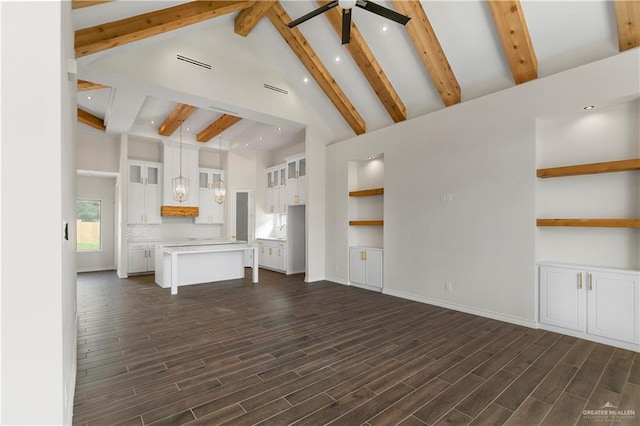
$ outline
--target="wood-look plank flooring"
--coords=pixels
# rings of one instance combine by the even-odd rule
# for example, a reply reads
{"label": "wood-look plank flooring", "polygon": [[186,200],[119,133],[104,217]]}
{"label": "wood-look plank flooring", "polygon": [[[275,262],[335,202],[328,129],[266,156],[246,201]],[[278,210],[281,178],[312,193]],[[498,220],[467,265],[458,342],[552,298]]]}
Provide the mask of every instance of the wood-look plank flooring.
{"label": "wood-look plank flooring", "polygon": [[[260,270],[260,284],[252,285],[249,271],[246,279],[183,287],[176,296],[154,284],[152,275],[119,280],[113,272],[90,273],[78,275],[78,360],[73,423],[93,425],[207,424],[263,425],[396,425],[467,425],[568,425],[579,424],[640,425],[640,354],[549,332],[537,330],[328,282],[305,284],[301,275],[288,276]],[[601,410],[605,406],[617,406],[618,414],[597,415],[585,410]]]}

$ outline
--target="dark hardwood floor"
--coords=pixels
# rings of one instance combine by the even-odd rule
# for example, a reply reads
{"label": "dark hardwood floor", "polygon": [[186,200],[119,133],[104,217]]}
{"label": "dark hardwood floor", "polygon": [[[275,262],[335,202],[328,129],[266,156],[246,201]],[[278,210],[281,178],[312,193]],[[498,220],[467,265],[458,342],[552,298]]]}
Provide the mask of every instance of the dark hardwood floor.
{"label": "dark hardwood floor", "polygon": [[78,274],[78,364],[73,424],[231,424],[370,425],[474,424],[481,425],[573,424],[640,425],[640,354],[540,330],[536,330],[328,282],[305,284],[301,275],[288,276],[260,270],[260,284],[252,285],[249,274],[245,280],[183,287],[176,296],[154,284],[152,275],[119,280],[113,272]]}

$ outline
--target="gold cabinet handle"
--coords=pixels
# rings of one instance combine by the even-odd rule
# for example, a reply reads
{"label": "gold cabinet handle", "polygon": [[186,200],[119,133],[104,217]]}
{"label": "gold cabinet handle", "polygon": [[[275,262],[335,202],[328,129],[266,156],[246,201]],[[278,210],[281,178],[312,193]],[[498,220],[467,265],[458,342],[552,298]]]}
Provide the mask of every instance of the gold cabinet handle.
{"label": "gold cabinet handle", "polygon": [[593,274],[591,273],[589,273],[589,289],[590,291],[593,290]]}
{"label": "gold cabinet handle", "polygon": [[364,254],[364,260],[367,261],[367,252],[365,249]]}
{"label": "gold cabinet handle", "polygon": [[272,255],[272,248],[269,248],[269,255]]}
{"label": "gold cabinet handle", "polygon": [[578,275],[578,288],[581,289],[583,288],[583,274],[581,271]]}

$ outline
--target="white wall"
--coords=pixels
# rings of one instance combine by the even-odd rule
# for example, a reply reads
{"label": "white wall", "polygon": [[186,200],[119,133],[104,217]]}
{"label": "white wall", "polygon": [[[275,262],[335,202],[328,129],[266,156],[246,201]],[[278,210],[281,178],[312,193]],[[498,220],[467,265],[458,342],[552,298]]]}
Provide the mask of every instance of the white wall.
{"label": "white wall", "polygon": [[119,137],[115,135],[108,135],[81,128],[85,125],[78,124],[77,139],[77,148],[76,152],[78,169],[85,170],[108,172],[118,172],[119,162]]}
{"label": "white wall", "polygon": [[[537,128],[538,168],[640,158],[640,101],[636,99],[611,106],[599,105],[594,109],[558,117],[539,119]],[[536,180],[536,215],[541,218],[640,218],[640,173],[633,171],[592,175],[540,179]],[[536,259],[610,267],[640,269],[640,233],[637,229],[623,228],[597,228],[541,227],[536,230]]]}
{"label": "white wall", "polygon": [[112,177],[78,176],[77,183],[77,199],[82,200],[97,200],[101,202],[100,232],[101,238],[101,250],[83,251],[77,252],[77,268],[78,272],[109,270],[115,269],[115,226],[116,186],[116,178]]}
{"label": "white wall", "polygon": [[[2,174],[1,178],[2,210],[2,265],[1,278],[2,304],[2,405],[0,424],[70,424],[75,383],[75,329],[76,307],[75,278],[75,118],[75,81],[67,81],[67,58],[73,58],[73,35],[71,29],[71,6],[69,2],[2,2],[2,46],[2,79],[0,83],[3,104],[12,106],[2,109]],[[36,126],[33,121],[33,105],[39,105],[41,112]],[[68,241],[63,238],[64,221],[70,223]],[[20,185],[16,185],[15,175],[20,177]],[[42,63],[48,64],[44,74]],[[38,190],[26,192],[25,187]],[[25,173],[26,167],[35,173]]]}
{"label": "white wall", "polygon": [[[385,256],[384,267],[385,293],[527,325],[535,325],[535,256],[536,233],[535,219],[536,119],[581,111],[585,105],[622,99],[639,93],[639,51],[635,49],[598,62],[534,81],[333,145],[327,148],[327,180],[326,270],[329,279],[345,283],[347,270],[348,200],[348,162],[366,159],[371,154],[384,153],[384,240]],[[441,194],[452,193],[452,203],[441,203]],[[445,281],[453,283],[453,292],[445,291]]]}

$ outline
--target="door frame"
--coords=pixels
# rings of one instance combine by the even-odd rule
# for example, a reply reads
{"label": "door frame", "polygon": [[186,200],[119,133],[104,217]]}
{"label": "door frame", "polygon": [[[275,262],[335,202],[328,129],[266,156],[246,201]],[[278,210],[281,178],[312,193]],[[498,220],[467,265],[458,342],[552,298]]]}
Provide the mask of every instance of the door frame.
{"label": "door frame", "polygon": [[253,189],[247,188],[231,188],[230,207],[230,216],[228,232],[229,239],[235,241],[236,239],[236,204],[237,194],[245,192],[248,193],[248,228],[247,232],[248,238],[248,243],[252,245],[255,240],[255,214],[254,193]]}

